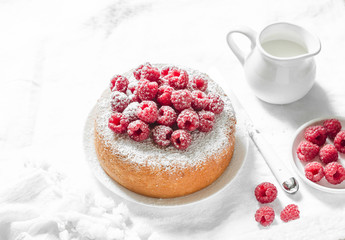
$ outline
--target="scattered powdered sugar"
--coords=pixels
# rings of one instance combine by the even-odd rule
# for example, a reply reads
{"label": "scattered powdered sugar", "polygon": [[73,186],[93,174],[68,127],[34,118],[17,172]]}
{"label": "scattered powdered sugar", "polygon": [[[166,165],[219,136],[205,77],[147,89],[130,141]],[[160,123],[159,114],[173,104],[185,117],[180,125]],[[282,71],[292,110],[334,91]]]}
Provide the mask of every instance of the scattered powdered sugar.
{"label": "scattered powdered sugar", "polygon": [[138,115],[137,114],[139,105],[141,105],[137,102],[133,102],[129,104],[123,112],[123,113],[127,118],[130,122],[134,121],[138,119]]}
{"label": "scattered powdered sugar", "polygon": [[[211,92],[219,94],[224,102],[225,106],[223,112],[215,117],[215,121],[213,130],[206,133],[198,131],[191,132],[192,138],[192,144],[185,150],[178,150],[171,145],[167,147],[163,148],[154,143],[151,137],[142,142],[138,142],[131,140],[127,134],[114,134],[108,127],[108,120],[111,114],[110,94],[112,94],[108,88],[98,101],[96,107],[96,119],[95,126],[96,130],[100,135],[107,146],[115,153],[125,157],[126,160],[140,165],[151,166],[149,167],[170,171],[178,171],[186,167],[195,167],[206,161],[207,157],[221,152],[229,143],[228,134],[230,133],[234,134],[236,120],[233,108],[230,100],[219,86],[205,74],[195,70],[184,68],[188,73],[191,78],[196,75],[200,75],[208,80],[208,89],[206,93]],[[132,70],[124,74],[130,81],[134,81]],[[159,69],[167,65],[153,65]]]}
{"label": "scattered powdered sugar", "polygon": [[138,84],[138,81],[133,79],[130,80],[132,81],[130,81],[128,86],[127,93],[128,95],[128,90],[131,91],[132,94],[134,92],[131,90],[137,88]]}
{"label": "scattered powdered sugar", "polygon": [[113,91],[115,92],[112,92],[109,100],[111,101],[111,104],[113,108],[114,109],[120,112],[121,112],[126,108],[130,101],[127,95],[122,92],[117,91]]}

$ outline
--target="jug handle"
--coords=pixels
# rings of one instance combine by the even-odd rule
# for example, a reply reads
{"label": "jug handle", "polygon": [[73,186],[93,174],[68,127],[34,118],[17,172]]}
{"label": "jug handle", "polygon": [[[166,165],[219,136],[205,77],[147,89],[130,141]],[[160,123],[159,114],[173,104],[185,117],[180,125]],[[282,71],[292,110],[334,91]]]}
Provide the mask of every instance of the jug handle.
{"label": "jug handle", "polygon": [[228,44],[230,48],[243,66],[247,56],[245,56],[244,52],[241,50],[235,42],[232,36],[230,36],[234,33],[240,33],[248,37],[251,43],[251,50],[253,50],[255,48],[256,44],[256,32],[250,28],[245,26],[240,26],[231,30],[227,35],[226,39]]}

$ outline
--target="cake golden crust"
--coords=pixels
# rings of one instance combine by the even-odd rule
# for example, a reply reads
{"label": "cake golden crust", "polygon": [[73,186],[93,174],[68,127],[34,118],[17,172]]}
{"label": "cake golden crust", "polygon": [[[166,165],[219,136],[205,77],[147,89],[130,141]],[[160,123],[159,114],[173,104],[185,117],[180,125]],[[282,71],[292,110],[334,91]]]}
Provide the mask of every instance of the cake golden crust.
{"label": "cake golden crust", "polygon": [[102,138],[96,131],[95,134],[95,143],[97,155],[102,167],[110,177],[123,186],[130,190],[143,195],[160,198],[169,198],[183,196],[197,191],[213,183],[225,170],[229,164],[233,154],[235,143],[235,138],[234,134],[229,134],[229,142],[228,147],[224,148],[221,153],[209,156],[205,162],[197,166],[189,168],[180,168],[180,171],[169,172],[159,168],[152,168],[144,165],[140,165],[126,161],[125,157],[121,156],[121,154],[115,154],[107,147]]}
{"label": "cake golden crust", "polygon": [[[212,183],[225,171],[231,160],[234,151],[235,143],[235,126],[236,120],[230,101],[218,85],[209,78],[209,84],[210,92],[215,92],[221,95],[225,103],[224,111],[217,117],[214,128],[210,133],[192,132],[193,142],[188,149],[183,151],[175,149],[171,146],[165,148],[161,148],[148,139],[143,142],[136,142],[130,139],[124,134],[115,134],[108,129],[107,122],[110,113],[109,98],[110,91],[106,91],[99,100],[97,106],[97,116],[95,122],[95,144],[97,156],[102,167],[109,176],[121,185],[132,191],[146,196],[160,198],[169,198],[183,196],[197,191],[208,186]],[[194,70],[187,69],[189,74],[203,74]],[[130,78],[132,72],[130,71],[124,75]]]}

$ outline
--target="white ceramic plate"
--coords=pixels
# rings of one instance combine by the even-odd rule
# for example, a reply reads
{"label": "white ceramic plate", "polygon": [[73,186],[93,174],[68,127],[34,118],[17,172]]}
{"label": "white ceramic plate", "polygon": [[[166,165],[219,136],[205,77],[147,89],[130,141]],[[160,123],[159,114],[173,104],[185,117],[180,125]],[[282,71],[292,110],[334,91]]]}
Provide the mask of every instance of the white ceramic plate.
{"label": "white ceramic plate", "polygon": [[[305,177],[304,168],[307,163],[301,161],[297,156],[296,152],[299,144],[304,138],[304,133],[306,128],[310,126],[318,125],[322,125],[324,120],[329,119],[335,118],[339,120],[343,127],[343,131],[345,128],[345,118],[339,117],[327,117],[323,118],[318,118],[310,121],[304,124],[297,130],[293,139],[292,146],[292,155],[291,162],[292,166],[302,180],[309,185],[317,189],[325,192],[334,193],[345,193],[345,181],[340,184],[336,185],[330,184],[324,177],[320,182],[316,183],[309,180]],[[338,162],[345,166],[345,154],[339,153],[339,158]],[[333,144],[333,140],[332,142],[328,137],[325,143]],[[321,164],[319,157],[317,157],[312,161],[319,161]]]}
{"label": "white ceramic plate", "polygon": [[207,199],[227,188],[231,182],[238,173],[243,165],[248,149],[248,138],[244,127],[241,120],[241,116],[236,116],[238,123],[236,126],[236,135],[235,150],[229,166],[221,176],[211,185],[197,192],[183,197],[164,199],[152,198],[137,194],[123,187],[109,177],[102,168],[97,158],[94,145],[94,127],[93,127],[95,116],[95,107],[89,114],[84,130],[84,148],[87,161],[95,176],[99,181],[102,184],[108,189],[117,195],[127,200],[141,204],[158,207],[172,207],[192,204]]}

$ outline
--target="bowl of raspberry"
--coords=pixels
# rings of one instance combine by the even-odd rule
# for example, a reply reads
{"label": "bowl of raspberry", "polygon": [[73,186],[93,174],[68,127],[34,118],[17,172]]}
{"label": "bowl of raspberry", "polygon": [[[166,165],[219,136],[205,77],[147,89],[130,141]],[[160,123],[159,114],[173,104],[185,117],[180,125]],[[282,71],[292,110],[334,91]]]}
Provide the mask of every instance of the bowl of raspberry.
{"label": "bowl of raspberry", "polygon": [[318,118],[310,121],[304,124],[296,131],[292,144],[292,154],[291,163],[293,168],[304,182],[310,186],[322,191],[332,193],[345,193],[345,118],[341,117],[329,117],[325,118]]}

